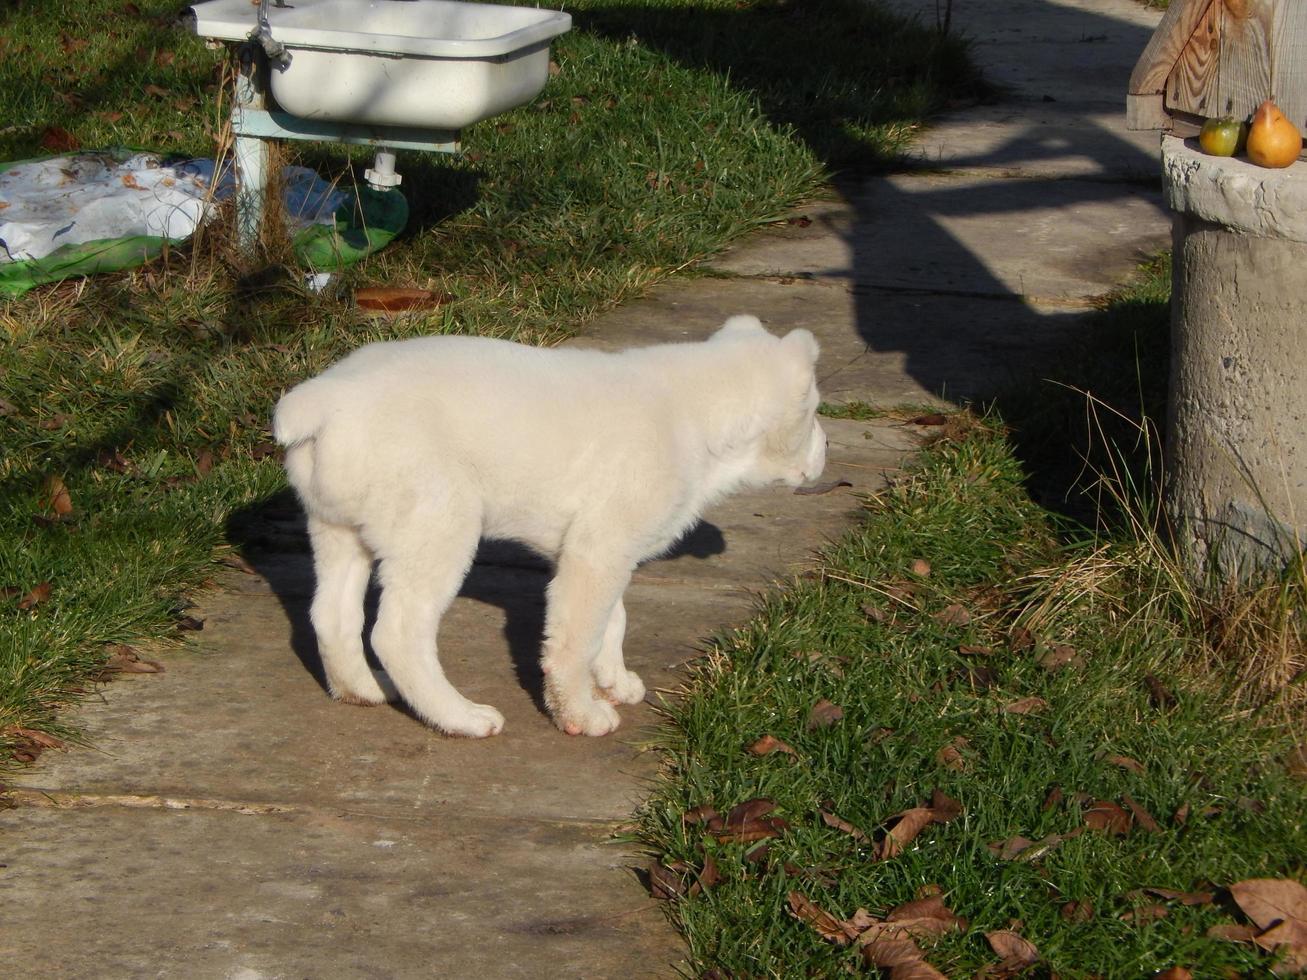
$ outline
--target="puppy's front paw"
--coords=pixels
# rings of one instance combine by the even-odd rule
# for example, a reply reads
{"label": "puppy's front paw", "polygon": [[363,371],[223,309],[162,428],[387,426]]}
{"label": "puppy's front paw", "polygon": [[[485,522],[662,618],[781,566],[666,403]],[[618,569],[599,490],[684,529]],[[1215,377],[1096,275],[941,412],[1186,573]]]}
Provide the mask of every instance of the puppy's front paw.
{"label": "puppy's front paw", "polygon": [[439,727],[449,734],[473,738],[483,738],[499,734],[504,727],[504,717],[498,710],[489,705],[468,702],[465,706],[456,712],[451,712],[439,720]]}
{"label": "puppy's front paw", "polygon": [[354,684],[348,684],[336,678],[329,678],[329,686],[335,699],[343,703],[362,706],[373,706],[400,700],[399,695],[388,675],[384,671],[370,670],[371,678],[364,675],[357,678]]}
{"label": "puppy's front paw", "polygon": [[569,735],[604,736],[615,730],[620,725],[620,716],[614,707],[606,701],[590,698],[566,705],[556,711],[555,720],[559,727]]}
{"label": "puppy's front paw", "polygon": [[635,704],[642,701],[646,693],[645,685],[637,674],[628,670],[622,669],[611,674],[613,675],[596,673],[596,683],[604,697],[614,704]]}

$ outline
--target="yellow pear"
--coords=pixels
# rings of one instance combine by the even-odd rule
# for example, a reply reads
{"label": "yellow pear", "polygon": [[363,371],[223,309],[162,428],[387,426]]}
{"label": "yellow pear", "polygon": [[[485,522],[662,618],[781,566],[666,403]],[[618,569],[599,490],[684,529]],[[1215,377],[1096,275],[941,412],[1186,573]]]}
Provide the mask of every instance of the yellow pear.
{"label": "yellow pear", "polygon": [[1260,166],[1271,168],[1281,168],[1288,167],[1297,160],[1302,148],[1302,138],[1300,132],[1285,116],[1272,100],[1268,99],[1262,103],[1254,113],[1248,133],[1246,152],[1250,161]]}

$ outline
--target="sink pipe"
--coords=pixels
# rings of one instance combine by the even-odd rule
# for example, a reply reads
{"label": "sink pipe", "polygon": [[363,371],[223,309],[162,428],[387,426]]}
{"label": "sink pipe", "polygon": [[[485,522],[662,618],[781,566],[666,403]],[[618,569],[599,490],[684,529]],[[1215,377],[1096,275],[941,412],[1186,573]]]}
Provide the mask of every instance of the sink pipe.
{"label": "sink pipe", "polygon": [[[250,35],[250,39],[258,43],[267,57],[269,64],[278,71],[285,73],[292,60],[292,56],[285,46],[272,37],[267,11],[269,0],[259,0],[257,27]],[[275,7],[286,9],[293,9],[292,5],[285,3],[285,0],[272,0]]]}

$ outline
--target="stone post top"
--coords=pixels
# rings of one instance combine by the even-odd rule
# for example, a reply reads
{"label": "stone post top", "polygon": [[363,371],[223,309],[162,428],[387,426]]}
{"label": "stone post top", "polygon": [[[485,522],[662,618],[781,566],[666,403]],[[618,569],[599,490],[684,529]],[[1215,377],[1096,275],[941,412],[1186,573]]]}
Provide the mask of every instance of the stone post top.
{"label": "stone post top", "polygon": [[1172,209],[1250,235],[1307,243],[1307,163],[1299,161],[1284,169],[1262,168],[1241,158],[1212,156],[1202,152],[1196,140],[1164,135],[1161,148],[1164,191],[1168,206]]}

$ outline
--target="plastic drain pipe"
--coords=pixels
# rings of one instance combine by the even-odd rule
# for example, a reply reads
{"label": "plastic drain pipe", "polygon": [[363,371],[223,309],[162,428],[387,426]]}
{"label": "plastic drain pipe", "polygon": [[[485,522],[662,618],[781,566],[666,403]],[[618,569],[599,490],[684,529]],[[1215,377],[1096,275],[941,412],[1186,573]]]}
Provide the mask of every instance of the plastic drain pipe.
{"label": "plastic drain pipe", "polygon": [[398,186],[403,178],[395,172],[396,153],[387,147],[378,147],[374,160],[374,166],[365,171],[365,180],[371,188],[380,191],[386,191]]}

